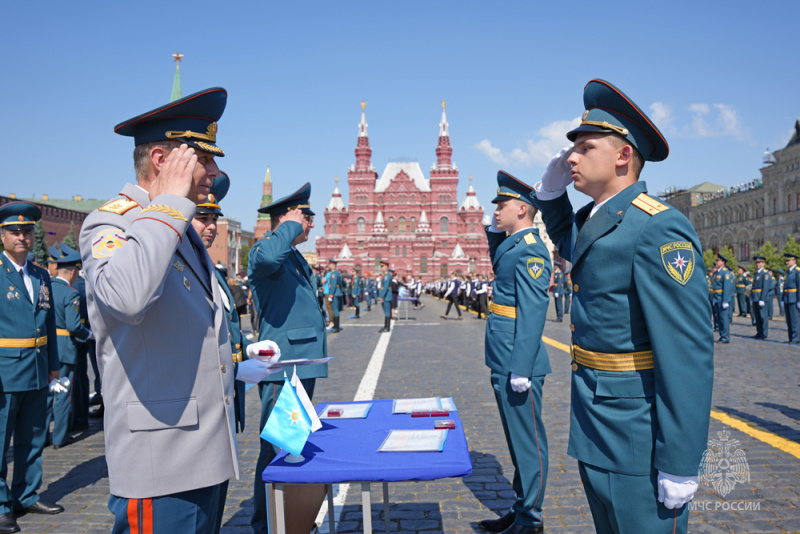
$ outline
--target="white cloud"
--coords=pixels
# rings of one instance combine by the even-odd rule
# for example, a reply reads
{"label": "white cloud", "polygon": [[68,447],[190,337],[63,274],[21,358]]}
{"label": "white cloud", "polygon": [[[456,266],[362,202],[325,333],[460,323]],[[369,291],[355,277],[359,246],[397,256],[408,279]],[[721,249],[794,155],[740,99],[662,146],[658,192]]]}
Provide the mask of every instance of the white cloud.
{"label": "white cloud", "polygon": [[501,150],[498,148],[493,146],[490,140],[485,139],[473,146],[478,150],[488,157],[492,161],[500,165],[507,165],[508,161],[503,155]]}
{"label": "white cloud", "polygon": [[732,106],[725,104],[713,104],[697,103],[689,106],[689,110],[692,114],[690,135],[696,137],[717,137],[728,136],[741,141],[749,137],[749,131],[743,126],[742,121],[737,112]]}
{"label": "white cloud", "polygon": [[665,132],[673,130],[674,116],[673,116],[671,107],[661,102],[654,102],[650,107],[650,117],[654,124],[661,130]]}
{"label": "white cloud", "polygon": [[519,143],[521,145],[505,153],[499,148],[494,146],[490,140],[485,139],[473,146],[485,155],[493,162],[503,166],[530,167],[536,164],[546,165],[549,161],[560,149],[569,144],[565,134],[580,124],[580,117],[571,120],[555,121],[539,129],[537,138],[525,140]]}

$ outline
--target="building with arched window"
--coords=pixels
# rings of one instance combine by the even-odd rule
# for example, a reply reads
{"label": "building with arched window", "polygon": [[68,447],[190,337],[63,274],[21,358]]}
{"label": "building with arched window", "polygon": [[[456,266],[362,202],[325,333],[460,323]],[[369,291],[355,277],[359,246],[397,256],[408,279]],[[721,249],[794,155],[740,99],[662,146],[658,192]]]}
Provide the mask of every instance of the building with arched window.
{"label": "building with arched window", "polygon": [[389,161],[380,177],[371,162],[371,151],[363,102],[355,152],[356,162],[348,171],[347,186],[348,203],[343,201],[337,180],[332,197],[324,212],[324,235],[317,238],[316,247],[319,264],[325,264],[328,258],[338,258],[340,268],[350,271],[356,264],[366,271],[377,270],[380,259],[388,259],[398,276],[417,275],[426,281],[438,278],[442,272],[454,271],[488,273],[492,270],[482,221],[484,212],[470,183],[462,204],[457,204],[459,171],[452,158],[448,123],[443,102],[435,162],[426,176],[417,161]]}
{"label": "building with arched window", "polygon": [[765,153],[760,178],[730,187],[705,182],[688,189],[672,189],[658,193],[660,197],[687,216],[697,232],[703,249],[718,250],[725,246],[730,247],[736,260],[741,264],[751,264],[753,254],[768,241],[779,248],[783,246],[789,235],[800,242],[800,118],[795,122],[793,134],[785,147],[779,150]]}

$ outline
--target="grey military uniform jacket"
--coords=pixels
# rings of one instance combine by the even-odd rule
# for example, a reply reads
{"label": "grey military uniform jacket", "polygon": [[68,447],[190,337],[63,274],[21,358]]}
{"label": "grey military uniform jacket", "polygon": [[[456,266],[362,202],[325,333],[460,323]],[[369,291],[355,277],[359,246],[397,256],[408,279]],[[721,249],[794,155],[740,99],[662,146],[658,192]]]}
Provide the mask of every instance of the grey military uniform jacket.
{"label": "grey military uniform jacket", "polygon": [[146,191],[127,183],[120,196],[90,214],[81,228],[80,245],[86,274],[88,311],[97,342],[98,361],[104,386],[106,457],[112,495],[127,498],[149,498],[211,486],[239,475],[234,428],[234,368],[224,310],[210,259],[191,224],[196,204],[185,198],[165,193],[150,201]]}

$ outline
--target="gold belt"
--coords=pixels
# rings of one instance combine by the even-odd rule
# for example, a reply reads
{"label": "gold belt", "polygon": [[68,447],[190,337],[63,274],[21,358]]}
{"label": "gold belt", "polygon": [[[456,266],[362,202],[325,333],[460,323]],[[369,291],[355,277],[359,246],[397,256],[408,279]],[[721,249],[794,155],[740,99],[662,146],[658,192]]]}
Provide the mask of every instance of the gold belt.
{"label": "gold belt", "polygon": [[489,304],[489,312],[502,316],[512,318],[516,318],[517,314],[516,307],[512,306],[508,306],[496,304],[493,302]]}
{"label": "gold belt", "polygon": [[68,330],[64,329],[57,329],[56,331],[58,336],[69,336],[70,334],[70,332]]}
{"label": "gold belt", "polygon": [[722,293],[723,291],[723,289],[718,289],[720,290],[710,290],[714,293]]}
{"label": "gold belt", "polygon": [[793,293],[798,291],[798,289],[797,288],[794,288],[790,289],[784,289],[784,292],[789,293]]}
{"label": "gold belt", "polygon": [[762,292],[762,289],[753,289],[750,291],[755,292]]}
{"label": "gold belt", "polygon": [[40,347],[46,345],[48,340],[47,335],[42,337],[34,338],[0,338],[0,347],[7,348],[29,348]]}
{"label": "gold belt", "polygon": [[574,361],[584,366],[594,369],[608,371],[630,371],[652,369],[654,368],[653,351],[645,351],[615,354],[594,352],[583,349],[573,344],[572,347],[572,356]]}
{"label": "gold belt", "polygon": [[736,286],[737,288],[740,287],[746,287],[746,284],[737,284]]}
{"label": "gold belt", "polygon": [[241,350],[233,354],[233,360],[235,363],[239,363],[243,361],[243,354]]}

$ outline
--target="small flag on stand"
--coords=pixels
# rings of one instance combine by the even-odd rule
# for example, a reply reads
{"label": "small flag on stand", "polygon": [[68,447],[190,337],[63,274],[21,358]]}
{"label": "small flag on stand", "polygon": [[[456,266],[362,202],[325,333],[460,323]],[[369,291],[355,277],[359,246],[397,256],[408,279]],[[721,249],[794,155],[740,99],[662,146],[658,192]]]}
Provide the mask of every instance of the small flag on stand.
{"label": "small flag on stand", "polygon": [[322,428],[322,424],[310,399],[302,384],[302,383],[297,374],[295,365],[293,376],[291,380],[291,384],[295,389],[297,395],[300,401],[311,421],[311,431],[312,433]]}
{"label": "small flag on stand", "polygon": [[265,426],[261,434],[261,438],[295,455],[300,456],[312,428],[311,420],[296,391],[284,373],[284,385]]}

